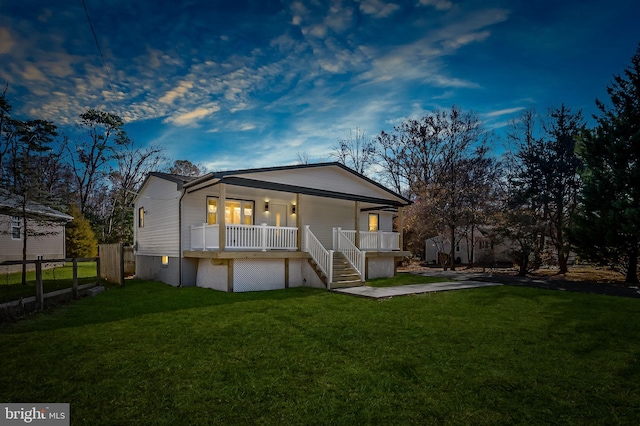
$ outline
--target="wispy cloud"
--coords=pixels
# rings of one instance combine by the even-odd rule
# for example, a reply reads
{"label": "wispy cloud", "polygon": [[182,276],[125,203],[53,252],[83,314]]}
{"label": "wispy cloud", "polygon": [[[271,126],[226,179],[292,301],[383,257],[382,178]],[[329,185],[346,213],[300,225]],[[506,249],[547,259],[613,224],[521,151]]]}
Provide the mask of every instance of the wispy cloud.
{"label": "wispy cloud", "polygon": [[489,112],[484,114],[483,115],[488,118],[493,118],[516,113],[525,109],[525,107],[515,107],[513,108],[503,109]]}
{"label": "wispy cloud", "polygon": [[208,107],[199,107],[191,111],[186,112],[182,112],[176,115],[172,115],[164,120],[165,123],[171,123],[180,126],[186,126],[191,125],[206,117],[210,116],[221,109],[218,105],[213,105]]}

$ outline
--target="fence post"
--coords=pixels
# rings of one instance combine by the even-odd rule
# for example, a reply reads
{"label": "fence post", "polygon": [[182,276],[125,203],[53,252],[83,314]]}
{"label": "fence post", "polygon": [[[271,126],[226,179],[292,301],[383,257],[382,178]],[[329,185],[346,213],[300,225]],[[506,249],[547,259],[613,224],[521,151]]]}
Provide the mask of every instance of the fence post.
{"label": "fence post", "polygon": [[334,250],[329,250],[328,252],[329,258],[327,276],[327,281],[328,279],[327,285],[327,289],[330,290],[331,289],[331,285],[333,278],[333,268],[334,254]]}
{"label": "fence post", "polygon": [[124,270],[124,247],[123,243],[119,243],[119,270],[120,278],[119,283],[122,287],[124,284],[124,279],[125,275]]}
{"label": "fence post", "polygon": [[309,225],[305,225],[304,228],[303,239],[302,244],[303,242],[303,251],[308,252],[309,252],[309,247],[308,243],[309,237],[308,238],[309,229]]}
{"label": "fence post", "polygon": [[262,223],[261,226],[261,232],[262,242],[261,247],[262,245],[262,251],[264,252],[268,251],[266,250],[267,244],[267,225],[266,223]]}
{"label": "fence post", "polygon": [[73,263],[72,269],[73,277],[73,293],[72,293],[74,298],[78,298],[78,267],[77,258],[74,257],[72,261]]}
{"label": "fence post", "polygon": [[44,306],[44,293],[42,277],[42,260],[36,260],[35,264],[36,286],[36,305],[38,310],[43,310]]}
{"label": "fence post", "polygon": [[100,262],[100,258],[99,256],[95,258],[96,260],[96,274],[97,272],[96,286],[99,286],[101,283],[101,279]]}

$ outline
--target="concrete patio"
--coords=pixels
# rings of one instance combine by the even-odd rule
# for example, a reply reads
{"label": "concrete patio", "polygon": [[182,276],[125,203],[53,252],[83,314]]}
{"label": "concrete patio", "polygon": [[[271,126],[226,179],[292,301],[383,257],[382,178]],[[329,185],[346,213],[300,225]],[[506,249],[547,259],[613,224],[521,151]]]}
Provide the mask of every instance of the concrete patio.
{"label": "concrete patio", "polygon": [[465,289],[503,285],[499,283],[475,281],[465,281],[463,282],[448,282],[425,284],[418,284],[390,287],[375,287],[363,286],[331,290],[338,293],[377,299],[416,294]]}

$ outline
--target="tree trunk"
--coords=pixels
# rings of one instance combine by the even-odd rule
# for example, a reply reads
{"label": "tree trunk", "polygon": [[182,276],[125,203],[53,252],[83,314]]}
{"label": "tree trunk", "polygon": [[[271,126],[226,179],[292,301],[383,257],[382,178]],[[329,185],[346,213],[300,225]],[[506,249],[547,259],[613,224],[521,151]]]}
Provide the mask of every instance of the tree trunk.
{"label": "tree trunk", "polygon": [[469,264],[468,267],[474,267],[475,249],[475,240],[474,236],[475,226],[476,225],[472,224],[471,229],[471,246],[470,255],[468,261]]}
{"label": "tree trunk", "polygon": [[455,225],[451,225],[450,228],[451,244],[450,253],[450,257],[449,261],[450,265],[450,269],[455,272]]}
{"label": "tree trunk", "polygon": [[22,222],[23,241],[22,250],[22,261],[23,259],[22,268],[22,272],[21,281],[22,285],[26,285],[27,281],[26,279],[27,273],[26,269],[27,251],[27,220],[26,215],[23,207]]}
{"label": "tree trunk", "polygon": [[566,274],[568,271],[568,264],[567,266],[568,261],[569,253],[565,253],[563,249],[559,249],[558,252],[559,274]]}
{"label": "tree trunk", "polygon": [[637,240],[634,244],[632,249],[630,250],[628,263],[625,281],[625,283],[632,284],[638,284],[638,276],[637,272],[638,262],[638,257],[639,251],[638,244]]}

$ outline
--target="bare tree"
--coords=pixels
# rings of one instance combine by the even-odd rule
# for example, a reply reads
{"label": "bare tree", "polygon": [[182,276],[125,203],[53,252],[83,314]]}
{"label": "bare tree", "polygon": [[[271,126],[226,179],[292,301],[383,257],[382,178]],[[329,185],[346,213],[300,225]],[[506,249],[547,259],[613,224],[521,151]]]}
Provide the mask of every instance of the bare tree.
{"label": "bare tree", "polygon": [[188,160],[175,160],[172,165],[169,169],[169,173],[176,175],[183,176],[194,177],[198,177],[206,174],[206,169],[200,164],[195,164]]}
{"label": "bare tree", "polygon": [[[159,165],[166,160],[162,154],[162,148],[158,146],[151,146],[147,148],[136,148],[127,144],[114,153],[115,167],[110,168],[109,179],[112,185],[112,194],[115,199],[109,216],[107,234],[111,236],[114,222],[118,222],[118,240],[122,243],[132,243],[132,233],[126,231],[131,231],[132,226],[127,227],[125,218],[131,219],[132,213],[132,204],[138,189],[149,172],[157,169]],[[116,211],[119,212],[119,221],[115,216]]]}
{"label": "bare tree", "polygon": [[78,205],[82,214],[86,216],[88,211],[96,205],[91,203],[91,197],[99,182],[99,178],[105,176],[108,171],[108,163],[114,156],[116,149],[132,144],[123,129],[124,123],[119,116],[107,112],[91,109],[80,115],[81,120],[80,127],[86,130],[88,138],[77,142],[72,146],[68,144],[68,151],[70,155],[72,169],[74,174],[75,188],[78,198]]}
{"label": "bare tree", "polygon": [[421,219],[414,221],[415,226],[433,227],[449,234],[451,245],[449,256],[449,266],[454,270],[456,261],[455,250],[456,244],[460,238],[455,229],[468,219],[468,210],[471,200],[468,194],[478,188],[478,180],[487,181],[481,175],[485,170],[489,170],[488,147],[488,136],[476,114],[472,112],[465,113],[455,106],[447,111],[434,111],[419,119],[408,119],[396,127],[393,134],[383,133],[377,138],[378,146],[378,157],[385,176],[393,182],[396,187],[419,203],[420,208],[415,210]]}
{"label": "bare tree", "polygon": [[330,156],[335,159],[340,163],[351,168],[357,172],[364,175],[368,173],[371,166],[375,163],[376,155],[375,145],[371,138],[367,137],[365,132],[356,126],[355,130],[349,130],[347,137],[338,139],[338,144],[334,147]]}

